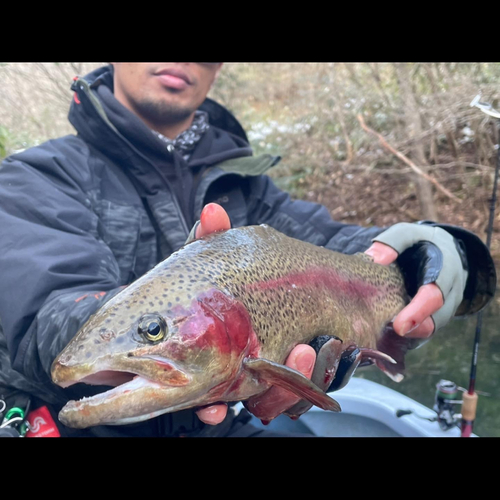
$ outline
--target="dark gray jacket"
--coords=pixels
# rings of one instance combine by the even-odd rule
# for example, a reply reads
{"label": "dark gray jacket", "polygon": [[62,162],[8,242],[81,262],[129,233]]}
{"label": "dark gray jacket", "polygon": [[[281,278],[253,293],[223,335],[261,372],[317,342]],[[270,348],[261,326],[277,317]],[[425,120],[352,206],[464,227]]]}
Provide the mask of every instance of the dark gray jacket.
{"label": "dark gray jacket", "polygon": [[[183,245],[193,224],[206,203],[214,201],[226,208],[233,226],[266,223],[291,236],[346,253],[365,250],[381,228],[362,228],[333,221],[324,207],[317,204],[291,199],[289,195],[279,190],[264,173],[280,159],[269,156],[254,157],[242,127],[226,109],[208,98],[201,108],[209,113],[211,125],[187,163],[176,151],[171,151],[136,117],[113,99],[112,67],[103,67],[74,82],[75,97],[68,116],[78,134],[55,139],[7,158],[0,167],[0,318],[4,333],[0,335],[0,389],[24,391],[53,406],[56,412],[70,397],[79,396],[92,389],[60,389],[51,382],[49,374],[52,361],[94,311],[116,293]],[[168,433],[171,426],[145,423],[151,435]],[[166,422],[171,416],[158,417]],[[93,429],[94,434],[106,432]]]}

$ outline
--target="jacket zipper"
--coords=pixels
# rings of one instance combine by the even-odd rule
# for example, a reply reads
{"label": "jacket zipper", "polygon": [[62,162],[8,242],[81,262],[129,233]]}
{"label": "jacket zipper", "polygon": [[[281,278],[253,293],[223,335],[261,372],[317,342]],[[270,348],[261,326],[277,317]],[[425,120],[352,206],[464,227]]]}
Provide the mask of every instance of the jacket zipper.
{"label": "jacket zipper", "polygon": [[[74,82],[74,86],[79,85],[81,90],[88,96],[90,101],[96,110],[98,114],[117,136],[139,156],[153,167],[153,168],[158,174],[169,191],[182,226],[185,232],[186,238],[189,236],[190,231],[176,196],[168,181],[154,163],[152,162],[132,145],[125,137],[121,135],[114,125],[110,121],[97,97],[92,94],[90,86],[86,80],[82,79],[79,79]],[[173,155],[173,146],[168,144],[167,149],[172,157]]]}
{"label": "jacket zipper", "polygon": [[[153,165],[154,168],[158,171],[159,175],[161,175],[164,182],[168,187],[172,196],[176,209],[176,210],[180,215],[180,219],[184,229],[186,233],[186,239],[190,233],[190,229],[188,226],[185,218],[176,195],[174,194],[172,189],[167,179],[163,178],[162,173]],[[167,150],[170,154],[173,161],[176,161],[173,157],[175,153],[175,147],[171,144],[167,144]]]}

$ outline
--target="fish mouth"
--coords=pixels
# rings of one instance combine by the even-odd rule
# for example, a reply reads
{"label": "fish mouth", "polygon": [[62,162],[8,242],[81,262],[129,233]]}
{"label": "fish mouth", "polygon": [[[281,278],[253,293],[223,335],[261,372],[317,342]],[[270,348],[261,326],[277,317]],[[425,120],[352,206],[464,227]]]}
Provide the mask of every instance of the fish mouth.
{"label": "fish mouth", "polygon": [[69,427],[81,429],[102,425],[125,425],[138,423],[158,416],[162,414],[174,412],[189,408],[202,406],[206,404],[204,392],[196,393],[196,390],[187,390],[183,387],[169,387],[141,376],[135,376],[132,380],[104,392],[75,401],[69,401],[60,411],[58,417],[61,423]]}
{"label": "fish mouth", "polygon": [[[114,370],[103,370],[83,377],[62,382],[58,382],[58,385],[64,388],[72,387],[76,385],[95,386],[96,393],[89,396],[88,395],[82,396],[77,399],[68,401],[64,408],[75,410],[81,409],[85,406],[98,404],[106,400],[111,400],[118,396],[126,394],[145,386],[159,388],[164,387],[162,384],[133,372],[129,372]],[[88,394],[88,390],[82,388],[80,392]]]}
{"label": "fish mouth", "polygon": [[[84,428],[97,425],[120,425],[139,422],[170,411],[169,407],[150,411],[146,410],[137,414],[128,414],[127,407],[123,406],[123,397],[130,397],[135,393],[139,394],[145,391],[160,391],[166,389],[163,385],[141,376],[128,373],[120,373],[121,378],[130,380],[108,390],[89,397],[84,397],[78,400],[70,400],[59,413],[59,419],[65,425],[75,428]],[[78,382],[86,383],[94,380],[90,376]]]}
{"label": "fish mouth", "polygon": [[86,376],[79,380],[74,381],[62,382],[59,385],[64,388],[69,387],[75,384],[82,383],[87,385],[116,387],[127,383],[131,381],[138,375],[135,373],[110,370],[105,370]]}
{"label": "fish mouth", "polygon": [[[71,405],[76,407],[85,403],[93,404],[105,400],[121,395],[129,393],[132,391],[145,386],[161,388],[164,385],[136,374],[121,372],[114,372],[108,371],[99,373],[84,378],[74,383],[98,386],[101,391],[91,396],[85,396],[80,399],[69,401],[66,406]],[[111,380],[100,378],[105,375],[107,377],[109,372],[114,374]],[[120,378],[121,383],[114,383]]]}
{"label": "fish mouth", "polygon": [[100,392],[82,397],[81,394],[89,394],[88,389],[83,388],[75,394],[79,399],[68,401],[59,414],[60,422],[71,427],[82,428],[94,425],[131,423],[149,418],[158,414],[173,411],[169,407],[177,405],[178,395],[176,389],[184,388],[193,377],[176,367],[171,360],[155,355],[123,356],[111,359],[102,359],[94,365],[74,365],[55,362],[52,368],[52,380],[61,387],[66,388],[79,384],[95,387]]}
{"label": "fish mouth", "polygon": [[114,358],[103,357],[94,364],[74,364],[58,361],[54,363],[51,372],[52,380],[61,387],[66,388],[78,383],[82,383],[90,385],[120,386],[129,382],[136,376],[140,376],[167,386],[176,386],[185,385],[190,382],[191,376],[179,368],[170,360],[161,356],[153,355],[145,355],[137,356],[126,355]]}

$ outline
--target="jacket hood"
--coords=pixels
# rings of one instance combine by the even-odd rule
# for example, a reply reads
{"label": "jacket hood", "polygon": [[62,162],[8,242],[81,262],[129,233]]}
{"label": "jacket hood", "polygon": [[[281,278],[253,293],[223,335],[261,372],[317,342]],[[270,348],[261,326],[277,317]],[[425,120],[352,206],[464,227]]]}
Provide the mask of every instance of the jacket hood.
{"label": "jacket hood", "polygon": [[[129,160],[141,154],[127,137],[128,131],[133,131],[134,137],[143,137],[145,142],[152,144],[159,140],[149,133],[148,127],[136,116],[115,99],[113,93],[113,82],[114,72],[111,64],[97,69],[83,77],[76,77],[71,88],[75,93],[69,111],[68,119],[80,136],[97,148],[121,161]],[[205,151],[203,155],[205,164],[215,163],[225,159],[253,155],[245,132],[238,120],[223,106],[207,97],[199,109],[208,113],[211,133],[210,151]]]}

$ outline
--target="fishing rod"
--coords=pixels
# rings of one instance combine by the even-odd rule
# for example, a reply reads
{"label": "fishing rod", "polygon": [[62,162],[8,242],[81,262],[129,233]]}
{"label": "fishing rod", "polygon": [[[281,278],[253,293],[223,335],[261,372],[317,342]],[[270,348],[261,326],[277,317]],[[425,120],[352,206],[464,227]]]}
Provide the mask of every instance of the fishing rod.
{"label": "fishing rod", "polygon": [[[478,355],[482,329],[483,311],[479,311],[477,318],[468,389],[458,387],[454,382],[447,380],[440,380],[436,386],[434,410],[438,416],[431,418],[420,416],[418,417],[430,421],[437,421],[441,429],[445,431],[458,426],[461,430],[461,437],[471,437],[476,414],[478,394],[486,394],[476,390],[476,377],[478,362]],[[496,145],[497,155],[492,194],[490,201],[486,247],[490,250],[497,197],[497,190],[500,171],[500,145]],[[479,101],[482,94],[478,94],[470,103],[470,107],[476,107],[489,116],[500,119],[500,112],[494,109],[491,104]],[[404,410],[399,410],[396,416],[400,417],[413,412]],[[461,414],[456,414],[455,409],[461,404]],[[462,400],[458,399],[460,390],[463,391]]]}
{"label": "fishing rod", "polygon": [[[456,400],[459,389],[454,382],[442,380],[437,384],[434,409],[437,413],[437,419],[441,428],[445,430],[460,424],[461,437],[470,437],[476,417],[478,394],[476,390],[476,377],[478,362],[478,355],[482,329],[483,311],[479,311],[477,318],[468,389],[463,389],[462,401]],[[497,155],[492,194],[490,200],[486,247],[490,250],[497,197],[497,190],[500,167],[500,148],[497,144]],[[482,94],[478,94],[470,103],[470,107],[476,107],[489,116],[500,119],[500,112],[494,109],[491,104],[479,101]],[[458,404],[462,404],[461,415],[456,415],[454,411]]]}
{"label": "fishing rod", "polygon": [[[462,414],[461,437],[470,437],[475,419],[476,413],[478,395],[475,389],[478,360],[478,354],[482,327],[483,311],[478,312],[476,327],[468,390],[463,395]],[[490,207],[486,246],[490,250],[497,197],[497,190],[500,167],[500,148],[497,144],[497,155],[492,194],[490,200]],[[486,114],[495,118],[500,119],[500,112],[496,111],[489,103],[481,102],[480,99],[481,95],[479,93],[472,101],[470,106],[476,107]]]}

